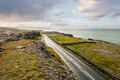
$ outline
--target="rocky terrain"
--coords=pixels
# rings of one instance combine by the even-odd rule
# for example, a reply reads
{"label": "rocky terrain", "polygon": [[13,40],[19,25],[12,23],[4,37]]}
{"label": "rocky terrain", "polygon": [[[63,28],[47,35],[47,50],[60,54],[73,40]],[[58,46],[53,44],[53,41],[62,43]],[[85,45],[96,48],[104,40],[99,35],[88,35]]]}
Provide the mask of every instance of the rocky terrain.
{"label": "rocky terrain", "polygon": [[1,62],[0,69],[0,80],[77,80],[77,78],[68,67],[63,64],[62,62],[58,61],[58,59],[54,54],[56,53],[51,54],[49,50],[46,50],[46,47],[42,41],[41,43],[41,36],[40,32],[36,31],[24,31],[13,29],[2,29],[4,28],[0,29],[0,64]]}

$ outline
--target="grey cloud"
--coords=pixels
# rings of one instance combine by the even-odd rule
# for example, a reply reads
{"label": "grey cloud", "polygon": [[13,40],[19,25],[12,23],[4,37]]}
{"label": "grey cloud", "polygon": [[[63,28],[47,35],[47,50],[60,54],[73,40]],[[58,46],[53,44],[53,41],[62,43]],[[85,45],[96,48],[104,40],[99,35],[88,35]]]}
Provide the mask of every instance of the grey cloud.
{"label": "grey cloud", "polygon": [[60,2],[61,0],[60,1],[56,0],[0,0],[0,19],[7,20],[7,19],[10,20],[8,19],[13,20],[17,20],[15,19],[20,20],[28,20],[37,19],[41,19],[45,17],[43,16],[47,16],[47,15],[53,6]]}

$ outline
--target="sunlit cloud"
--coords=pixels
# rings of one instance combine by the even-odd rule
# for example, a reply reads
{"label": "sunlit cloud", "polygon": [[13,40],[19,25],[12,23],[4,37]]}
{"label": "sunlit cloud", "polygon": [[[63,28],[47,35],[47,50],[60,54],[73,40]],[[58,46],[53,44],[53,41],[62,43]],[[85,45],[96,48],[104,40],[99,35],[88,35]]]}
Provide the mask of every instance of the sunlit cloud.
{"label": "sunlit cloud", "polygon": [[80,4],[79,7],[78,6],[75,10],[76,13],[82,13],[86,16],[88,17],[86,18],[93,19],[97,19],[108,16],[109,17],[116,17],[120,16],[120,0],[111,0],[113,1],[109,0],[78,0],[79,4]]}

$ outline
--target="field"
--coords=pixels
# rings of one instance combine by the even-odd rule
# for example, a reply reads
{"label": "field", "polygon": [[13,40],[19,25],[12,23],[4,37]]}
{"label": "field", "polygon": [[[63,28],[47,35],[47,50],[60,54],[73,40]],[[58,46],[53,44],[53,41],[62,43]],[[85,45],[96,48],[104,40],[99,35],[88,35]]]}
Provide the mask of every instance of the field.
{"label": "field", "polygon": [[[51,34],[53,35],[48,35],[49,37],[57,43],[63,45],[68,48],[78,53],[93,63],[103,69],[111,73],[111,74],[116,76],[120,78],[120,45],[109,43],[102,41],[94,41],[97,43],[91,43],[91,41],[82,39],[80,39],[68,36],[61,34]],[[79,44],[76,44],[77,43]],[[67,45],[64,45],[65,44]]]}
{"label": "field", "polygon": [[54,41],[55,41],[60,44],[65,44],[78,43],[86,41],[85,40],[71,37],[69,36],[64,36],[64,34],[60,34],[54,35],[56,34],[49,34],[51,35],[48,34],[49,37]]}

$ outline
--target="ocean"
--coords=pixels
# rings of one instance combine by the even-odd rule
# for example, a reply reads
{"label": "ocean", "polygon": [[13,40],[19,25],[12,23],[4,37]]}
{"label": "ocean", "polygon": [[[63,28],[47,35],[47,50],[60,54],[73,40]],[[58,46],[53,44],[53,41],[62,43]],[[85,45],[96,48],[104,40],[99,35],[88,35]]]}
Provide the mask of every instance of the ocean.
{"label": "ocean", "polygon": [[56,31],[69,34],[73,34],[74,37],[77,37],[86,39],[90,38],[100,40],[102,40],[114,43],[120,44],[120,29],[54,29],[54,31]]}

